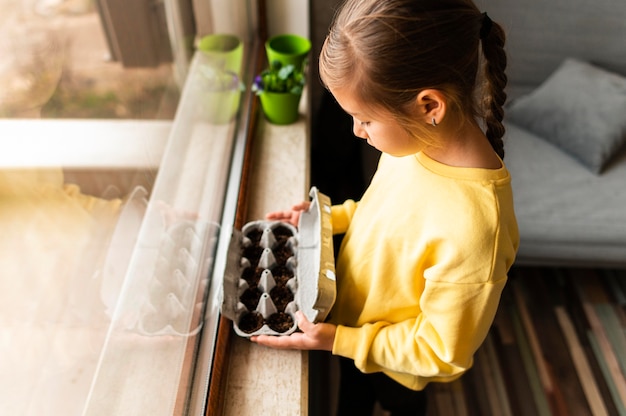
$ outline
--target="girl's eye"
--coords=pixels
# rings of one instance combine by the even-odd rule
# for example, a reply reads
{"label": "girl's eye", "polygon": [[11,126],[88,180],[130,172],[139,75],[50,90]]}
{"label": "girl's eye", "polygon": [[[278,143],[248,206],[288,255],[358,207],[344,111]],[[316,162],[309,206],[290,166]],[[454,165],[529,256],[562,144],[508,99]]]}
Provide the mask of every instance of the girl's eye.
{"label": "girl's eye", "polygon": [[360,125],[364,127],[366,127],[370,125],[370,122],[360,122]]}

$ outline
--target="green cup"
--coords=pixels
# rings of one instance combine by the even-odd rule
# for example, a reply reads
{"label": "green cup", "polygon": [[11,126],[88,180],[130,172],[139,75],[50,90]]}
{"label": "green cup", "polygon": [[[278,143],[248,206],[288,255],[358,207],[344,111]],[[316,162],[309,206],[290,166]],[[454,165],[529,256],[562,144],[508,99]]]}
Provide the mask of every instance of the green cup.
{"label": "green cup", "polygon": [[241,78],[243,55],[243,43],[240,38],[235,35],[227,34],[213,34],[204,36],[200,39],[196,48],[204,54],[206,63],[224,71],[236,73]]}
{"label": "green cup", "polygon": [[311,48],[311,42],[306,38],[293,34],[283,34],[272,37],[265,44],[266,53],[269,64],[277,60],[281,62],[284,65],[292,64],[298,68],[302,67],[305,60]]}

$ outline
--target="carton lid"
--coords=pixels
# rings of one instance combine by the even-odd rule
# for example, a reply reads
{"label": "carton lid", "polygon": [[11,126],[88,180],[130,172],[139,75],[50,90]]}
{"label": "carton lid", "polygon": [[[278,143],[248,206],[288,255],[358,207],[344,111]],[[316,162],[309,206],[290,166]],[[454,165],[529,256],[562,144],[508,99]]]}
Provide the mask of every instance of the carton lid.
{"label": "carton lid", "polygon": [[309,210],[301,214],[299,222],[299,237],[297,273],[299,277],[296,297],[299,307],[311,322],[320,322],[325,319],[334,303],[336,295],[336,282],[334,260],[332,227],[331,218],[331,202],[329,197],[319,192],[315,186],[310,189],[311,204]]}

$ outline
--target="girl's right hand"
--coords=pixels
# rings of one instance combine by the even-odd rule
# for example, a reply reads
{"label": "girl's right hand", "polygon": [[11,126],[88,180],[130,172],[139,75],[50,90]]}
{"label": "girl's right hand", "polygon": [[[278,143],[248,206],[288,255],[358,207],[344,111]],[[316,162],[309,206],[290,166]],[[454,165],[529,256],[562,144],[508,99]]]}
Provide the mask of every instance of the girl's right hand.
{"label": "girl's right hand", "polygon": [[310,201],[305,201],[292,206],[291,210],[277,211],[266,214],[266,219],[287,222],[291,224],[296,227],[298,226],[300,216],[302,212],[308,210],[310,205]]}

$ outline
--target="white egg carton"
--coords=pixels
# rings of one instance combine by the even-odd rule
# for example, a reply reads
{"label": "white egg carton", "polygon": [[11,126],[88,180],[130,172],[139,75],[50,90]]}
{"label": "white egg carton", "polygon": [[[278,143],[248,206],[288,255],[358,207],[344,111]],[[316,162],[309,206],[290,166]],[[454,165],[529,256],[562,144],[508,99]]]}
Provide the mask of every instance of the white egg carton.
{"label": "white egg carton", "polygon": [[336,292],[332,231],[330,215],[330,199],[313,187],[310,192],[311,202],[310,208],[302,214],[297,228],[286,222],[258,220],[245,224],[241,231],[234,230],[231,238],[223,285],[221,313],[233,322],[234,330],[239,336],[248,337],[261,334],[278,335],[288,335],[298,330],[294,312],[301,310],[311,322],[320,322],[325,319],[335,300]]}

